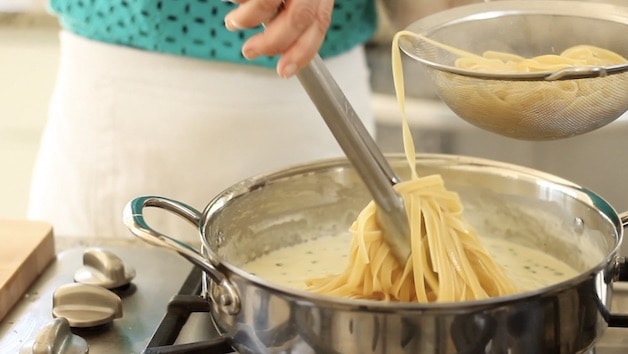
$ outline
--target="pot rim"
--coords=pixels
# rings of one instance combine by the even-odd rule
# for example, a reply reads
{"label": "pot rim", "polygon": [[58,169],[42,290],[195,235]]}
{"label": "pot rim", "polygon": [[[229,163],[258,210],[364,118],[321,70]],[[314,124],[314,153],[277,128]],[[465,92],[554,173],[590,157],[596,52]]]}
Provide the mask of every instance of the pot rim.
{"label": "pot rim", "polygon": [[[322,169],[340,168],[350,166],[350,162],[343,157],[324,159],[296,165],[282,170],[259,175],[242,181],[230,187],[211,200],[203,210],[200,224],[200,238],[203,245],[203,256],[210,259],[217,268],[225,268],[230,272],[266,290],[278,293],[302,303],[310,302],[316,306],[324,305],[333,308],[353,308],[378,312],[415,311],[419,312],[426,311],[430,312],[465,313],[476,311],[488,307],[503,306],[525,299],[549,296],[571,288],[607,268],[616,258],[623,239],[623,227],[619,215],[608,202],[597,194],[575,183],[555,175],[519,165],[482,158],[460,155],[425,153],[418,153],[415,160],[435,165],[454,165],[461,168],[468,167],[476,168],[485,167],[501,171],[502,176],[513,174],[542,180],[563,192],[579,199],[587,201],[589,205],[597,210],[615,229],[615,244],[603,259],[593,266],[573,277],[546,287],[510,295],[477,300],[435,303],[399,302],[364,299],[354,299],[320,294],[279,285],[247,272],[235,265],[222,259],[210,246],[205,233],[207,223],[212,212],[222,209],[224,202],[223,198],[238,195],[256,189],[270,181]],[[385,154],[392,161],[406,160],[405,155],[400,153]]]}

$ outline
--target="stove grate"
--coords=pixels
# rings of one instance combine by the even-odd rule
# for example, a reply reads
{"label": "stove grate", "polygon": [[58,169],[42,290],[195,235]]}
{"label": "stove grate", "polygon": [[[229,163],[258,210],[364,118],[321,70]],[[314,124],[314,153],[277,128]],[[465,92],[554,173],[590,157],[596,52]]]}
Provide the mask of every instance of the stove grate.
{"label": "stove grate", "polygon": [[200,296],[202,288],[202,279],[203,273],[199,268],[194,267],[185,280],[178,293],[169,301],[166,314],[165,314],[142,354],[222,354],[233,353],[233,349],[227,340],[223,338],[218,338],[191,343],[175,344],[180,332],[192,313],[199,312],[209,312],[209,305],[207,300]]}

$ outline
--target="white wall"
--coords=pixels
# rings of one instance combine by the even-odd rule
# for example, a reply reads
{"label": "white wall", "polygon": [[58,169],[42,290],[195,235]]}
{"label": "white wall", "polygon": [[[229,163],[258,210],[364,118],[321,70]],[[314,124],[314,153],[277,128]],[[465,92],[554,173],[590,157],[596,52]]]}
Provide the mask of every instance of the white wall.
{"label": "white wall", "polygon": [[54,82],[56,68],[58,61],[58,44],[57,29],[54,22],[42,15],[35,16],[12,15],[0,13],[0,218],[25,218],[30,176],[42,129],[46,119],[47,106]]}

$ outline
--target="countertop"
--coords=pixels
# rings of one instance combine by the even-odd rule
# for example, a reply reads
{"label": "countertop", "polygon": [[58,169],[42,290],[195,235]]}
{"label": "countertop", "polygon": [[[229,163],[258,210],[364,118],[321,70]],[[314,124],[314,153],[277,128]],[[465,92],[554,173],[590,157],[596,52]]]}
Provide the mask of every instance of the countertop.
{"label": "countertop", "polygon": [[69,249],[78,248],[84,248],[97,246],[126,247],[149,247],[151,246],[139,239],[127,238],[109,238],[87,237],[71,237],[55,236],[55,248],[57,253],[59,253]]}
{"label": "countertop", "polygon": [[[55,235],[55,252],[58,254],[64,251],[77,248],[82,249],[90,247],[101,247],[105,248],[109,247],[136,248],[143,248],[156,247],[136,237],[131,236],[116,238],[109,237],[105,238],[100,237],[68,237]],[[191,243],[185,242],[196,249],[200,249],[200,242],[196,243]]]}

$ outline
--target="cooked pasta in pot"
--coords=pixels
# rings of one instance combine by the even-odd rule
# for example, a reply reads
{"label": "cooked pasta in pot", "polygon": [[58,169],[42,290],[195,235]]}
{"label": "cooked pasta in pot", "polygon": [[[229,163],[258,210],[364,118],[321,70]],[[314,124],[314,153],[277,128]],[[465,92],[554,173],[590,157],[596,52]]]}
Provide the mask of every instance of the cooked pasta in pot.
{"label": "cooked pasta in pot", "polygon": [[404,199],[410,223],[411,241],[411,255],[406,264],[400,264],[391,252],[376,221],[377,209],[373,201],[362,211],[351,228],[352,238],[350,256],[346,270],[339,275],[308,281],[308,291],[345,297],[414,302],[443,302],[472,300],[515,293],[517,289],[512,281],[483,246],[472,227],[462,218],[462,205],[457,194],[446,189],[442,179],[438,174],[414,179],[397,184],[396,189]]}

